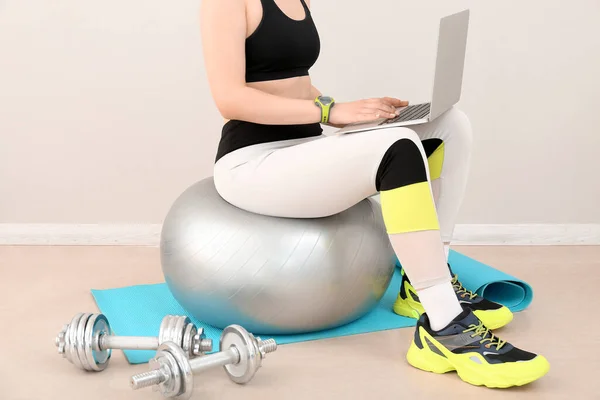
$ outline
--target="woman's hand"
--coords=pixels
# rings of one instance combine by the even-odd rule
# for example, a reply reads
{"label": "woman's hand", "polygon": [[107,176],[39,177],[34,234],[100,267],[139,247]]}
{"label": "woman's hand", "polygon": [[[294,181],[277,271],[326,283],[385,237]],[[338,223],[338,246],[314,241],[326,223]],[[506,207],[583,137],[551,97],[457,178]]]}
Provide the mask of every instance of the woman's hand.
{"label": "woman's hand", "polygon": [[397,108],[408,106],[408,101],[387,97],[375,98],[367,99],[351,102],[341,103],[337,103],[331,108],[329,122],[334,126],[343,126],[356,123],[367,122],[383,118],[393,118],[397,116]]}

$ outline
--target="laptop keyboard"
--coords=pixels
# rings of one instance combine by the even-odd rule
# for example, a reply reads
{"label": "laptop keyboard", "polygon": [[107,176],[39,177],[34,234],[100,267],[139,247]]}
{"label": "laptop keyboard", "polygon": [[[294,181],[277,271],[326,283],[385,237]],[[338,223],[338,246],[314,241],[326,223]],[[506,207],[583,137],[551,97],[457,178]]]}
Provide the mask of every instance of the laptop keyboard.
{"label": "laptop keyboard", "polygon": [[383,121],[378,125],[383,125],[400,122],[415,120],[421,119],[426,117],[430,112],[430,103],[424,103],[408,106],[402,110],[400,114],[394,118],[388,119]]}

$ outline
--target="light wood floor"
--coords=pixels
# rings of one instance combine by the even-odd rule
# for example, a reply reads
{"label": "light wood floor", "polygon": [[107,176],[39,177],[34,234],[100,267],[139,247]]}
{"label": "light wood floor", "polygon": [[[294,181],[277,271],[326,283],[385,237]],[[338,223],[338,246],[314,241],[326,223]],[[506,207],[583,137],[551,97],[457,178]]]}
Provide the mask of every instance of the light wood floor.
{"label": "light wood floor", "polygon": [[[550,374],[529,386],[507,390],[493,390],[471,386],[459,380],[456,374],[435,375],[415,370],[404,359],[414,328],[408,328],[333,339],[280,346],[276,353],[270,354],[253,381],[245,386],[234,385],[219,369],[197,376],[194,399],[438,399],[502,399],[506,397],[522,399],[600,399],[600,334],[599,304],[600,296],[600,247],[462,247],[457,250],[526,280],[534,286],[535,300],[529,309],[516,315],[513,323],[498,332],[500,336],[525,349],[545,354],[551,364]],[[0,400],[49,399],[161,399],[160,394],[150,391],[133,391],[128,387],[129,375],[147,370],[147,365],[129,366],[120,352],[115,352],[108,369],[101,373],[84,373],[59,356],[54,345],[55,333],[78,312],[92,312],[97,310],[89,288],[107,288],[162,281],[157,248],[136,247],[0,247],[0,331],[2,347],[0,359]]]}

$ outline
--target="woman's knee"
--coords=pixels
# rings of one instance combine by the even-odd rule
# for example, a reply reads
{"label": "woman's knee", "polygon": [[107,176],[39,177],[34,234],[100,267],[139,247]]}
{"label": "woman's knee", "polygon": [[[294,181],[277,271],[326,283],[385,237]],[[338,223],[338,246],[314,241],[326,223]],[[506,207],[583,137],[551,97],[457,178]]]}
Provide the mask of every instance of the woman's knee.
{"label": "woman's knee", "polygon": [[427,168],[427,162],[421,142],[415,132],[409,132],[393,133],[394,141],[387,149],[377,171],[376,178],[376,187],[381,196],[382,212],[388,234],[394,234],[425,230],[435,230],[439,229],[435,207],[431,193]]}
{"label": "woman's knee", "polygon": [[473,139],[471,123],[467,115],[461,110],[456,107],[453,107],[440,116],[440,124],[442,124],[446,132],[448,137],[443,139],[446,142],[455,142],[466,149],[471,150]]}
{"label": "woman's knee", "polygon": [[387,133],[387,141],[385,151],[378,166],[376,177],[376,189],[379,191],[395,189],[399,187],[406,186],[416,183],[427,181],[427,169],[426,165],[427,161],[422,144],[417,134],[414,131],[404,128],[399,129],[390,129]]}
{"label": "woman's knee", "polygon": [[368,132],[372,140],[377,141],[389,146],[398,141],[403,139],[411,141],[417,145],[417,147],[421,147],[420,143],[421,140],[417,133],[411,129],[406,127],[392,127],[390,128],[381,129]]}
{"label": "woman's knee", "polygon": [[468,160],[471,154],[473,141],[471,125],[469,120],[465,113],[457,108],[453,107],[433,121],[426,131],[421,131],[423,139],[422,142],[428,162],[431,181],[441,177],[443,166],[447,164],[447,159],[458,160]]}
{"label": "woman's knee", "polygon": [[376,147],[381,157],[395,144],[399,142],[405,144],[405,145],[412,144],[412,146],[403,146],[406,147],[413,147],[418,149],[424,159],[426,159],[426,155],[420,138],[416,132],[406,127],[394,127],[390,128],[382,129],[366,132],[366,141],[365,146],[372,146]]}

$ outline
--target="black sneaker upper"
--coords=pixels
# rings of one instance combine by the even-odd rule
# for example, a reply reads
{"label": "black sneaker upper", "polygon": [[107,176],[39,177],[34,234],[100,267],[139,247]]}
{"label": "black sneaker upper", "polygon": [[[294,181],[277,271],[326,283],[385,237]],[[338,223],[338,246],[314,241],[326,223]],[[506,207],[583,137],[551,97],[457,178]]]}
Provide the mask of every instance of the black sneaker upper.
{"label": "black sneaker upper", "polygon": [[[417,346],[422,349],[425,345],[438,355],[445,356],[434,343],[427,339],[423,344],[419,336],[419,328],[423,327],[431,336],[448,350],[456,354],[476,352],[480,354],[489,364],[496,364],[506,362],[528,361],[536,357],[536,354],[519,349],[500,339],[487,329],[468,307],[463,306],[463,312],[456,317],[447,327],[438,331],[432,330],[427,315],[423,314],[418,321],[414,339]],[[480,359],[473,357],[472,361],[481,363]]]}
{"label": "black sneaker upper", "polygon": [[495,310],[500,309],[502,305],[488,300],[474,293],[463,287],[461,283],[458,280],[458,276],[452,273],[452,284],[455,292],[460,303],[467,305],[470,309],[475,310]]}
{"label": "black sneaker upper", "polygon": [[406,283],[410,283],[410,281],[408,278],[406,273],[402,270],[401,272],[402,280],[400,285],[400,289],[399,294],[402,299],[407,299],[407,292],[415,302],[420,302],[419,297],[414,293],[413,292],[406,289]]}

